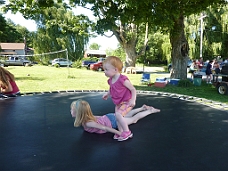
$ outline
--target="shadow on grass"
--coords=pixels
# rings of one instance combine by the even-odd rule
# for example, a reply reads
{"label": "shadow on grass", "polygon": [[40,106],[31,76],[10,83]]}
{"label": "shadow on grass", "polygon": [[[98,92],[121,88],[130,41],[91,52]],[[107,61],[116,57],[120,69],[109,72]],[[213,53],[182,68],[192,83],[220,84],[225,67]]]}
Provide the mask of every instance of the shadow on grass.
{"label": "shadow on grass", "polygon": [[35,80],[33,81],[38,80],[40,81],[45,80],[44,78],[36,77],[26,76],[28,77],[16,77],[16,80]]}

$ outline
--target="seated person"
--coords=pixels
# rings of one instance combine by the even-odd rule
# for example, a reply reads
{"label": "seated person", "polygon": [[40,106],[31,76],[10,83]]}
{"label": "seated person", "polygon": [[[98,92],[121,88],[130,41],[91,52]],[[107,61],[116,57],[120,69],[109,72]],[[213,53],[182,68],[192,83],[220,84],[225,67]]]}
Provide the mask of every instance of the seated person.
{"label": "seated person", "polygon": [[16,96],[20,94],[20,91],[15,81],[14,76],[14,75],[7,70],[2,67],[0,67],[0,93],[5,96]]}
{"label": "seated person", "polygon": [[189,73],[191,73],[191,79],[195,78],[194,77],[194,72],[197,71],[198,71],[198,65],[196,64],[196,60],[193,60],[193,61],[190,67]]}

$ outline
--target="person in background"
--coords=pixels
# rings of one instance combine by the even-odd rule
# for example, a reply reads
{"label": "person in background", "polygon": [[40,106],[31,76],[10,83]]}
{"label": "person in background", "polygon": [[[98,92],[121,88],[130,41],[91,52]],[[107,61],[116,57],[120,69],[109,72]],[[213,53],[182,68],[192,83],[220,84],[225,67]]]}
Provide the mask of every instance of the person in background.
{"label": "person in background", "polygon": [[0,67],[0,92],[2,96],[7,97],[13,97],[19,95],[20,95],[20,91],[15,81],[14,75],[7,70],[2,67]]}
{"label": "person in background", "polygon": [[218,75],[220,72],[220,65],[217,60],[214,62],[214,63],[213,67],[215,68],[213,68],[216,75],[214,76],[213,77],[213,81],[218,82]]}
{"label": "person in background", "polygon": [[198,63],[198,67],[200,71],[203,67],[204,65],[204,63],[203,58],[201,56]]}
{"label": "person in background", "polygon": [[193,59],[193,61],[190,67],[189,73],[191,73],[191,79],[195,78],[194,77],[195,70],[196,71],[198,71],[198,66],[195,59],[194,61]]}
{"label": "person in background", "polygon": [[206,71],[206,73],[207,79],[206,77],[207,84],[211,84],[212,76],[212,65],[213,61],[212,60],[208,62],[206,69],[205,73]]}

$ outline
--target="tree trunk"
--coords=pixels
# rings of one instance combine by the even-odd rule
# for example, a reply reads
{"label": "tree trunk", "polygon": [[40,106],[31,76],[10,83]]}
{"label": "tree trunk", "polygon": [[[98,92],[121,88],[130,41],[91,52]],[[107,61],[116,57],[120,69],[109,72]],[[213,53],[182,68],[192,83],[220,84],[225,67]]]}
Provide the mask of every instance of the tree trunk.
{"label": "tree trunk", "polygon": [[170,32],[170,41],[172,49],[171,57],[172,59],[172,69],[171,73],[170,78],[182,79],[186,79],[187,77],[187,62],[189,58],[188,55],[189,50],[189,46],[184,33],[184,18],[182,14],[175,23],[173,28]]}
{"label": "tree trunk", "polygon": [[128,67],[135,67],[136,60],[138,56],[137,56],[135,48],[135,42],[126,44],[121,45],[125,48],[124,49],[126,56],[125,66]]}
{"label": "tree trunk", "polygon": [[[146,49],[148,41],[148,24],[146,24],[145,36],[144,45],[143,49],[139,52],[137,54],[136,49],[136,45],[138,41],[138,37],[137,32],[138,26],[134,24],[130,24],[131,27],[126,28],[120,24],[120,26],[118,30],[112,30],[118,41],[120,43],[124,50],[126,55],[126,59],[124,65],[127,67],[135,67],[136,61],[136,59],[140,56],[145,54]],[[130,35],[132,36],[129,36]]]}

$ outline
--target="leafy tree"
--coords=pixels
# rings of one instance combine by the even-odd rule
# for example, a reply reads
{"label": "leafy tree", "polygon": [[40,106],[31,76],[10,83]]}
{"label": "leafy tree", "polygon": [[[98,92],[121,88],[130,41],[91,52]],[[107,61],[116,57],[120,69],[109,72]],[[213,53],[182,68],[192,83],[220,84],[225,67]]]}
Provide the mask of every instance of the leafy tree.
{"label": "leafy tree", "polygon": [[68,50],[69,57],[72,61],[83,57],[84,46],[88,43],[89,31],[88,33],[89,26],[93,25],[89,20],[87,16],[83,15],[77,16],[74,15],[69,6],[65,3],[57,3],[57,1],[46,0],[40,0],[36,1],[30,0],[24,0],[20,1],[14,0],[9,0],[9,4],[4,7],[5,11],[11,10],[13,13],[20,12],[25,18],[35,20],[37,24],[38,28],[37,32],[36,32],[33,44],[36,53],[41,53],[61,50],[67,48]]}
{"label": "leafy tree", "polygon": [[[95,30],[99,34],[104,35],[107,30],[111,31],[116,38],[123,49],[124,49],[126,58],[125,60],[127,66],[135,66],[136,60],[139,57],[144,54],[144,53],[148,39],[147,40],[148,29],[146,21],[142,24],[133,20],[136,14],[133,8],[129,8],[125,1],[116,1],[118,0],[110,1],[105,1],[87,0],[79,1],[71,0],[72,6],[79,5],[86,7],[87,3],[90,5],[95,17],[97,17],[97,21],[96,25]],[[137,49],[136,46],[138,42],[138,38],[142,30],[144,30],[145,38],[144,45],[141,49]]]}
{"label": "leafy tree", "polygon": [[101,46],[100,45],[96,43],[92,43],[89,48],[89,49],[94,50],[99,50],[99,49]]}
{"label": "leafy tree", "polygon": [[1,13],[0,16],[0,42],[9,43],[15,42],[13,43],[19,43],[24,42],[24,38],[22,34],[18,31],[15,24],[10,20],[6,21],[4,17],[3,17]]}
{"label": "leafy tree", "polygon": [[[187,76],[186,67],[187,69],[187,61],[189,57],[189,45],[185,33],[184,19],[192,14],[198,14],[205,10],[212,5],[216,6],[225,4],[227,0],[190,0],[192,1],[186,0],[179,1],[173,0],[146,0],[142,1],[132,0],[125,1],[109,0],[98,1],[92,0],[71,0],[72,4],[86,6],[86,4],[91,4],[90,8],[94,13],[97,18],[97,22],[96,29],[99,34],[104,34],[108,30],[112,31],[115,36],[126,52],[126,61],[128,65],[134,65],[138,56],[144,54],[148,40],[148,28],[156,26],[161,29],[163,33],[167,34],[168,33],[171,46],[171,57],[173,68],[171,75],[171,78],[176,78],[185,79]],[[144,23],[145,33],[145,39],[143,49],[138,51],[136,49],[138,41],[139,31],[143,26]],[[20,10],[24,9],[20,12],[25,12],[29,8],[35,11],[38,9],[28,5],[28,3],[34,3],[32,0],[22,1],[27,3],[27,7],[24,3],[19,3],[15,0],[9,0],[20,6]],[[11,3],[11,7],[16,9],[19,7]],[[40,4],[35,3],[39,6]],[[47,6],[51,4],[47,4]]]}
{"label": "leafy tree", "polygon": [[[171,47],[170,46],[169,39],[168,35],[163,34],[159,31],[161,30],[157,30],[156,27],[150,27],[149,31],[148,32],[148,41],[147,50],[145,53],[145,55],[142,55],[137,61],[146,65],[149,64],[162,64],[160,63],[166,64],[168,59],[170,62],[170,58],[171,54],[170,51]],[[140,34],[138,42],[137,49],[139,50],[143,48],[143,43],[144,39],[143,34]]]}
{"label": "leafy tree", "polygon": [[[206,16],[203,20],[203,42],[202,40],[203,46],[203,56],[204,60],[210,60],[214,59],[215,56],[220,56],[225,59],[228,55],[227,54],[228,51],[226,47],[227,47],[227,13],[228,13],[227,9],[227,5],[221,7],[215,6],[211,6],[204,11],[204,15]],[[200,45],[200,22],[199,18],[200,14],[193,14],[189,16],[188,16],[185,21],[185,26],[186,37],[188,41],[190,49],[190,57],[193,59],[199,59],[200,55],[199,49]]]}
{"label": "leafy tree", "polygon": [[112,50],[114,49],[107,49],[106,52],[107,56],[118,56],[124,63],[125,65],[126,56],[125,58],[125,53],[123,49],[119,44],[117,48],[118,49]]}
{"label": "leafy tree", "polygon": [[[105,0],[103,1],[87,0],[80,1],[81,5],[89,3],[92,7],[94,15],[98,17],[97,26],[98,33],[103,34],[107,30],[111,30],[118,40],[123,47],[127,55],[127,61],[130,65],[134,65],[135,60],[137,56],[137,53],[135,49],[138,39],[138,32],[140,23],[147,23],[151,26],[155,25],[161,28],[165,33],[169,33],[171,46],[172,50],[171,55],[173,70],[171,74],[171,78],[176,78],[185,79],[187,76],[186,67],[187,69],[187,61],[189,58],[189,45],[186,38],[185,34],[184,25],[184,21],[185,17],[195,13],[199,13],[201,12],[211,5],[223,4],[227,2],[224,0],[213,0],[215,1],[207,0],[184,0],[180,1],[172,0],[147,0],[141,1],[131,0],[125,1]],[[75,0],[70,1],[78,4],[80,2]],[[147,37],[145,37],[145,41],[144,45],[148,44],[147,43]]]}
{"label": "leafy tree", "polygon": [[215,1],[207,0],[184,0],[180,1],[172,0],[154,1],[148,0],[140,1],[137,5],[135,0],[128,0],[128,5],[129,3],[133,9],[134,5],[138,6],[140,3],[143,7],[143,11],[141,14],[138,10],[138,15],[136,16],[136,20],[140,20],[140,17],[142,20],[149,19],[150,23],[159,27],[162,29],[164,33],[169,33],[170,41],[172,50],[171,55],[173,70],[171,74],[171,78],[176,78],[185,79],[187,76],[186,67],[187,69],[187,63],[189,51],[189,45],[185,35],[185,27],[184,23],[185,17],[189,16],[192,14],[197,14],[203,11],[208,7],[212,5],[218,6],[219,4],[223,5],[227,2],[224,0],[213,0]]}

